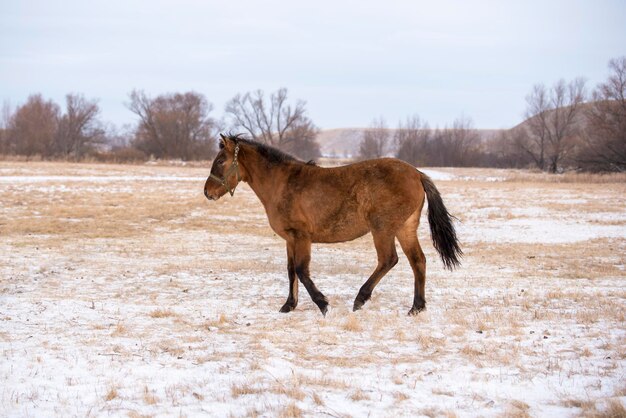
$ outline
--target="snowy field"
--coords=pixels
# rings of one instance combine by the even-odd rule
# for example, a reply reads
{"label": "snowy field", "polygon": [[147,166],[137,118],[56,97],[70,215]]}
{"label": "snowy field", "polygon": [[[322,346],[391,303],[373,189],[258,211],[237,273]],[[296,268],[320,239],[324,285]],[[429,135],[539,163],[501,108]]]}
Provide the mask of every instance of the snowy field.
{"label": "snowy field", "polygon": [[362,311],[351,313],[353,299],[375,265],[376,255],[369,235],[350,243],[313,246],[312,279],[330,300],[331,308],[325,319],[302,288],[299,307],[289,315],[277,312],[287,297],[286,253],[283,242],[269,228],[262,207],[247,185],[217,202],[208,202],[201,193],[209,168],[0,162],[0,416],[205,416],[330,417],[624,416],[626,403],[626,187],[623,176],[609,181],[580,176],[560,182],[542,174],[491,170],[430,170],[450,212],[459,218],[458,231],[465,255],[462,267],[453,273],[444,270],[432,247],[425,217],[419,231],[427,258],[427,311],[414,318],[406,316],[413,299],[413,277],[400,250],[400,262],[382,281]]}

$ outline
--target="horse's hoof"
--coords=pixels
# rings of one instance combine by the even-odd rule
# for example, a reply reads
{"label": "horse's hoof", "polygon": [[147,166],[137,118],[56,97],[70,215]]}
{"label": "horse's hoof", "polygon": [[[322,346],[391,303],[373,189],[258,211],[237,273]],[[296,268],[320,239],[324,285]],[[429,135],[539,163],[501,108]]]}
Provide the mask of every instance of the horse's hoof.
{"label": "horse's hoof", "polygon": [[328,303],[324,303],[326,304],[319,305],[319,308],[324,317],[325,317],[328,311]]}
{"label": "horse's hoof", "polygon": [[357,299],[358,300],[355,300],[353,307],[353,312],[354,312],[361,309],[363,306],[365,302],[361,301]]}
{"label": "horse's hoof", "polygon": [[413,306],[408,313],[409,316],[415,316],[419,314],[421,312],[425,310],[425,306],[421,307],[417,307]]}
{"label": "horse's hoof", "polygon": [[328,313],[328,303],[326,300],[322,300],[318,302],[315,302],[323,315],[325,318],[327,311]]}
{"label": "horse's hoof", "polygon": [[368,294],[361,289],[357,295],[354,302],[353,308],[353,312],[361,309],[366,302],[371,298],[371,293]]}
{"label": "horse's hoof", "polygon": [[281,307],[280,312],[283,313],[287,313],[293,311],[296,307],[296,305],[286,303]]}
{"label": "horse's hoof", "polygon": [[287,313],[292,311],[296,308],[298,303],[297,300],[291,299],[293,298],[288,298],[284,305],[281,307],[280,312],[283,313]]}

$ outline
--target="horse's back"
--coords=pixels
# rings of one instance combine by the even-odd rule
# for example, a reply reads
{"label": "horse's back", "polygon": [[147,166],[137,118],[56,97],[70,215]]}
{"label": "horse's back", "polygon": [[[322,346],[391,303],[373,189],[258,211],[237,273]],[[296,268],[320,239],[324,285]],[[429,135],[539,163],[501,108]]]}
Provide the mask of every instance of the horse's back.
{"label": "horse's back", "polygon": [[396,228],[423,205],[424,195],[420,174],[414,167],[400,160],[388,158],[358,162],[345,166],[329,168],[312,167],[292,185],[298,190],[290,198],[301,210],[301,214],[311,226],[314,242],[337,242],[351,240],[363,235],[373,229]]}
{"label": "horse's back", "polygon": [[383,159],[369,160],[354,164],[355,176],[362,178],[357,184],[364,198],[362,203],[367,206],[372,216],[387,216],[396,212],[400,217],[405,216],[407,217],[422,205],[424,200],[424,192],[421,180],[421,173],[413,166],[403,161],[392,158],[381,158]]}

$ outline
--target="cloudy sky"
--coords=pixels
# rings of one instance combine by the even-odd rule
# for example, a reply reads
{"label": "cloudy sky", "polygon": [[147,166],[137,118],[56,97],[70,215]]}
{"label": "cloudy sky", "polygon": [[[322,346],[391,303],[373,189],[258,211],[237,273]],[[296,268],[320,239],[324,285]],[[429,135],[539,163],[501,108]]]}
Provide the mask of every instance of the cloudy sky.
{"label": "cloudy sky", "polygon": [[0,0],[0,99],[14,106],[23,103],[30,93],[40,93],[61,103],[68,91],[99,99],[103,119],[119,125],[136,120],[125,106],[131,89],[142,89],[149,94],[192,90],[203,94],[216,106],[212,116],[222,117],[225,102],[237,93],[258,89],[269,92],[285,86],[291,99],[305,99],[310,116],[321,129],[368,126],[373,118],[383,116],[392,127],[408,115],[417,114],[433,126],[443,126],[462,114],[473,119],[477,128],[506,128],[517,124],[523,116],[526,95],[535,83],[551,84],[560,78],[585,77],[591,87],[607,77],[607,60],[626,54],[626,2],[619,0],[521,1],[343,1],[339,0],[295,1],[180,1],[148,0],[102,1]]}

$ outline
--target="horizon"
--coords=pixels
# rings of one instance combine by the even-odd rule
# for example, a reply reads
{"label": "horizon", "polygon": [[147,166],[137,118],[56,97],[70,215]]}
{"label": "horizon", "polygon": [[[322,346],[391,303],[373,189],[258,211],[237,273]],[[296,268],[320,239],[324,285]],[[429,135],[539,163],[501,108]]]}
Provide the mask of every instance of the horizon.
{"label": "horizon", "polygon": [[608,60],[626,55],[622,39],[626,39],[626,4],[613,0],[593,4],[582,1],[568,2],[505,4],[481,1],[470,4],[447,1],[436,5],[403,1],[384,6],[372,1],[360,2],[285,4],[275,1],[262,4],[241,0],[228,4],[134,0],[121,6],[99,1],[87,4],[73,0],[60,5],[39,1],[1,5],[0,30],[0,77],[4,84],[0,99],[14,107],[23,104],[29,95],[37,93],[62,105],[66,94],[75,92],[99,101],[101,119],[120,128],[138,120],[124,104],[133,89],[143,90],[152,97],[164,93],[194,91],[203,94],[214,107],[211,117],[222,118],[225,103],[236,94],[261,89],[268,95],[282,86],[289,90],[289,103],[304,99],[308,115],[321,130],[367,128],[374,118],[384,117],[390,129],[409,116],[416,114],[432,127],[449,125],[458,117],[471,118],[476,129],[507,129],[524,120],[525,98],[535,83],[551,85],[559,79],[586,78],[589,91],[608,77]]}

